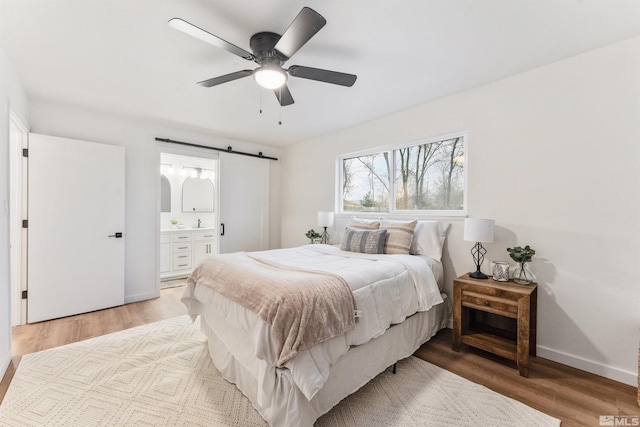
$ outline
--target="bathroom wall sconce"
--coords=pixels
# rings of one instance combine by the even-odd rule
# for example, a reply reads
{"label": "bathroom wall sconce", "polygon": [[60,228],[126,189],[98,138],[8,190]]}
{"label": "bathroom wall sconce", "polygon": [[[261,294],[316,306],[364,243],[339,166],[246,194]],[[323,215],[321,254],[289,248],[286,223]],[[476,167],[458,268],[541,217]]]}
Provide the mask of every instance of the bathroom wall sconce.
{"label": "bathroom wall sconce", "polygon": [[162,167],[166,167],[166,173],[169,175],[173,175],[175,172],[174,168],[172,164],[165,163],[161,163],[161,170],[162,168]]}
{"label": "bathroom wall sconce", "polygon": [[215,177],[215,171],[211,169],[202,168],[196,167],[183,166],[181,172],[181,176],[186,176],[187,174],[192,178],[196,178],[205,179],[209,178],[214,181]]}

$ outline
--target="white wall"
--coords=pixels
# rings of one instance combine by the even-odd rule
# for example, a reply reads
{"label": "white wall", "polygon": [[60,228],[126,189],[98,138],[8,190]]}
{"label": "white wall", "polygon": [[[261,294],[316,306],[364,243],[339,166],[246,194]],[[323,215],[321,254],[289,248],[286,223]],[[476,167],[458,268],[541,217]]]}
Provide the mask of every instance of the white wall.
{"label": "white wall", "polygon": [[27,97],[15,72],[3,49],[0,48],[0,191],[0,322],[0,377],[2,377],[11,360],[10,282],[9,211],[9,171],[10,167],[9,160],[9,113],[11,109],[24,124],[28,125],[28,102]]}
{"label": "white wall", "polygon": [[[50,135],[123,146],[126,148],[125,161],[126,186],[125,207],[125,299],[126,303],[152,298],[159,295],[156,279],[156,266],[159,231],[159,204],[160,158],[155,137],[166,138],[198,144],[224,148],[230,145],[236,150],[257,153],[262,150],[268,156],[280,157],[279,150],[246,142],[235,141],[147,121],[113,116],[90,110],[41,101],[32,100],[30,104],[30,118],[33,132]],[[270,190],[273,196],[271,209],[274,213],[271,223],[271,247],[280,247],[279,198],[279,162],[272,161]]]}
{"label": "white wall", "polygon": [[[538,355],[630,384],[636,384],[640,315],[639,287],[640,182],[640,38],[635,38],[370,122],[287,148],[282,164],[282,246],[306,244],[305,231],[315,226],[317,210],[331,210],[334,205],[336,155],[463,130],[468,130],[468,215],[496,219],[496,241],[487,247],[490,260],[509,260],[506,247],[529,244],[538,251],[531,266],[539,281]],[[462,241],[462,219],[452,219],[444,261],[446,289],[450,294],[452,279],[473,269],[469,243]]]}

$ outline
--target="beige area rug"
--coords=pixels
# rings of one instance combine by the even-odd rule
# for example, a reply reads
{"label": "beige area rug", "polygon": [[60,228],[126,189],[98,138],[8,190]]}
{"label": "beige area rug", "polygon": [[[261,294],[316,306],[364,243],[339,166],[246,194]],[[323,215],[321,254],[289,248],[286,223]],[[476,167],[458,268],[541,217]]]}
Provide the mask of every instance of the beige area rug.
{"label": "beige area rug", "polygon": [[[234,386],[223,379],[210,360],[204,335],[192,324],[187,315],[159,322],[24,356],[0,408],[0,426],[219,426],[266,426],[250,403]],[[364,426],[368,427],[397,426],[559,426],[560,421],[414,357],[398,362],[398,375],[384,372],[317,421],[316,426]]]}

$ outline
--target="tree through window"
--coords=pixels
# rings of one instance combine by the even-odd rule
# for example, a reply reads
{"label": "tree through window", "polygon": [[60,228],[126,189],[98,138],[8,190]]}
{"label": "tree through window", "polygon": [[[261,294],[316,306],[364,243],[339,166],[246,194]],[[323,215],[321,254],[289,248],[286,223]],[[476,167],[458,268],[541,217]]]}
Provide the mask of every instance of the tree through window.
{"label": "tree through window", "polygon": [[343,159],[342,163],[343,171],[343,180],[342,184],[343,192],[343,210],[359,212],[388,212],[390,188],[390,167],[389,152],[382,152],[369,155]]}
{"label": "tree through window", "polygon": [[[341,172],[342,212],[441,211],[464,211],[465,174],[464,170],[465,140],[464,134],[445,139],[352,157],[345,157],[341,159],[342,168]],[[390,194],[394,194],[393,205]]]}

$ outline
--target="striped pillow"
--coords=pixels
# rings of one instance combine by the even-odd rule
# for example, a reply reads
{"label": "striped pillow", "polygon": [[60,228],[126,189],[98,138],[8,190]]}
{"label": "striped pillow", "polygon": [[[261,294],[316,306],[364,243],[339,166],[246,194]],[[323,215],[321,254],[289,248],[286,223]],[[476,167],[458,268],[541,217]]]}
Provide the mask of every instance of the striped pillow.
{"label": "striped pillow", "polygon": [[347,227],[346,226],[343,241],[341,246],[341,250],[353,252],[372,254],[380,254],[384,253],[384,248],[387,234],[387,230],[359,230]]}
{"label": "striped pillow", "polygon": [[382,220],[379,228],[387,230],[387,237],[384,249],[384,254],[409,254],[413,238],[415,228],[417,224],[417,220],[409,221],[404,221]]}

